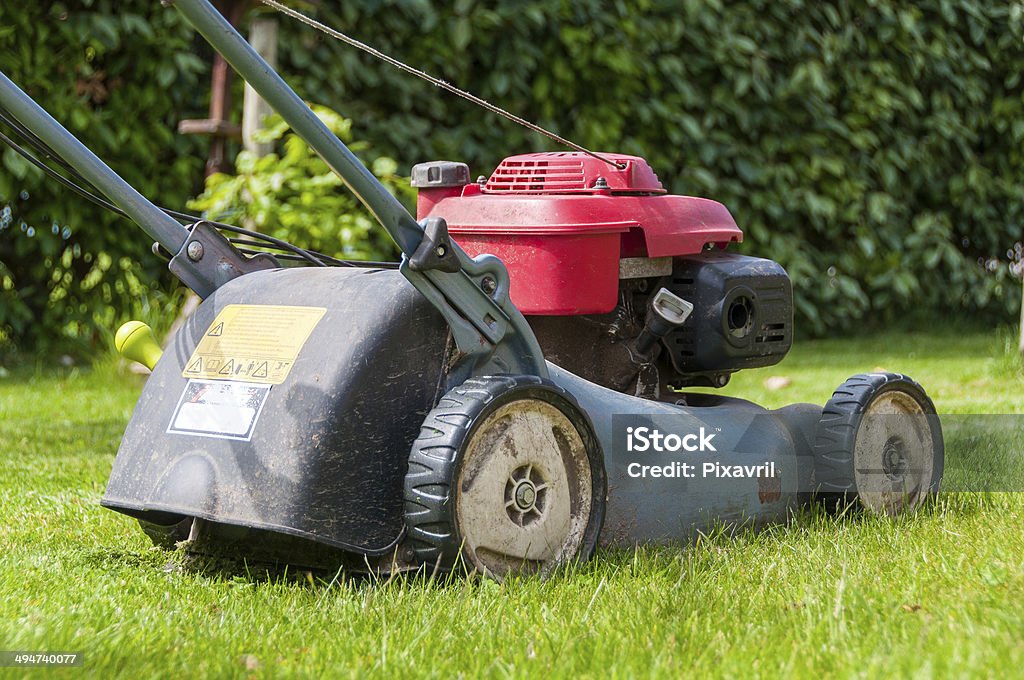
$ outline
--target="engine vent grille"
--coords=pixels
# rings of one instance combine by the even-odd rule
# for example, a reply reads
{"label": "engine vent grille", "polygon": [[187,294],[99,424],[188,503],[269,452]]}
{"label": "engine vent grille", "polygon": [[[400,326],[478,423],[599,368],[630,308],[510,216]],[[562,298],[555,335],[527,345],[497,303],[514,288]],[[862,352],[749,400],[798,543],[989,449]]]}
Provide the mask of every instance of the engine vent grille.
{"label": "engine vent grille", "polygon": [[486,182],[485,191],[508,191],[538,193],[561,193],[588,190],[583,161],[577,157],[560,154],[546,154],[542,157],[537,156],[526,158],[509,158],[502,162]]}
{"label": "engine vent grille", "polygon": [[483,187],[485,193],[517,193],[550,194],[592,193],[602,191],[640,195],[661,194],[666,191],[646,161],[639,157],[622,154],[604,154],[614,164],[577,152],[542,152],[508,157],[502,161]]}

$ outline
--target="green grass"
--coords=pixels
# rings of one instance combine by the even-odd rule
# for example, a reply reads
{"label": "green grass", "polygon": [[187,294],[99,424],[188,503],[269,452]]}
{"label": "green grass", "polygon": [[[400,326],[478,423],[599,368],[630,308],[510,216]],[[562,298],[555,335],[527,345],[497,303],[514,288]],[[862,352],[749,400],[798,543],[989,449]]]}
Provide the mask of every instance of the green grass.
{"label": "green grass", "polygon": [[[136,677],[558,676],[624,677],[743,676],[1021,676],[1024,667],[1024,494],[953,495],[914,515],[897,518],[853,516],[834,518],[813,510],[784,526],[732,536],[722,531],[685,547],[599,553],[595,560],[550,580],[524,579],[500,584],[461,577],[433,583],[421,577],[374,580],[291,573],[268,576],[244,568],[211,570],[189,567],[182,556],[154,550],[130,519],[98,507],[111,460],[142,383],[109,367],[92,371],[10,376],[0,383],[0,649],[81,651],[85,668],[59,671],[61,676]],[[942,413],[1021,413],[1024,409],[1020,364],[1006,350],[1005,336],[977,334],[893,335],[804,343],[780,366],[738,375],[726,391],[776,406],[795,401],[825,402],[834,387],[854,372],[881,368],[904,371],[926,384]],[[789,387],[769,392],[763,381],[773,375],[790,377]],[[40,676],[41,672],[6,670],[16,677]]]}

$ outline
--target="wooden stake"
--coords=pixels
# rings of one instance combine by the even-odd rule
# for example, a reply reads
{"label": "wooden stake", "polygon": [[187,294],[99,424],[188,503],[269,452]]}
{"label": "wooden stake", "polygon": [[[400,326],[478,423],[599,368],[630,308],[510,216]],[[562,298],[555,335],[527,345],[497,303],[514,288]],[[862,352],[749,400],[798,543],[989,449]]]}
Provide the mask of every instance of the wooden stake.
{"label": "wooden stake", "polygon": [[[244,148],[255,153],[259,156],[265,156],[273,151],[273,144],[261,144],[253,141],[253,134],[262,127],[264,118],[272,113],[272,109],[256,92],[252,87],[246,84],[244,90],[242,134]],[[276,19],[256,18],[251,23],[249,42],[272,68],[277,69],[277,31],[278,25]]]}

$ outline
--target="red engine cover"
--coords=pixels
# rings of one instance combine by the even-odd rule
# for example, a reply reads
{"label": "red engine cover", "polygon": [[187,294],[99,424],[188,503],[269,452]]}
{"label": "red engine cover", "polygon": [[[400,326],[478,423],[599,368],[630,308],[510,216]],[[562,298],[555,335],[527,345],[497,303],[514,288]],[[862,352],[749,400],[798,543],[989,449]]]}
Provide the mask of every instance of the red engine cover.
{"label": "red engine cover", "polygon": [[451,235],[472,256],[488,252],[503,259],[511,276],[511,299],[524,314],[563,315],[607,313],[617,305],[620,258],[655,258],[698,254],[709,244],[721,247],[742,240],[742,234],[727,209],[718,202],[700,198],[668,195],[650,166],[642,158],[617,154],[603,154],[624,167],[619,169],[581,152],[527,154],[506,158],[484,184],[472,183],[457,187],[420,188],[417,218],[435,216],[445,218]]}

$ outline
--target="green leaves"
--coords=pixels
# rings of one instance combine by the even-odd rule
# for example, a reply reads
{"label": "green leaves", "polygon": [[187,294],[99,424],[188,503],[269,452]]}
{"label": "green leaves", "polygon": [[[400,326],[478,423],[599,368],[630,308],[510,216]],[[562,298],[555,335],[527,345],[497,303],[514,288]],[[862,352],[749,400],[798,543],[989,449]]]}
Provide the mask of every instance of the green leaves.
{"label": "green leaves", "polygon": [[[1021,239],[1023,203],[1019,187],[1024,110],[1018,87],[1024,64],[1024,49],[1012,22],[1013,9],[979,2],[921,3],[911,7],[882,3],[857,3],[840,6],[798,3],[664,4],[621,12],[616,4],[597,11],[588,3],[564,2],[550,19],[548,35],[513,42],[519,18],[506,10],[500,38],[483,22],[475,23],[474,45],[496,40],[515,54],[541,48],[546,58],[538,63],[511,64],[475,50],[472,70],[463,65],[461,84],[487,96],[490,85],[500,101],[512,100],[550,120],[553,128],[589,146],[635,151],[647,157],[674,192],[704,194],[728,204],[747,233],[746,250],[778,258],[795,273],[803,327],[818,332],[899,318],[906,311],[945,306],[952,286],[972,315],[1008,318],[1017,298],[996,295],[1008,276],[1003,252]],[[501,156],[537,146],[531,138],[498,122],[475,128],[474,145],[458,144],[459,157],[487,171]],[[405,137],[392,151],[416,160],[449,155],[446,142],[463,133],[428,112],[400,110],[390,119],[431,121],[440,133],[430,138]],[[457,70],[461,61],[427,35],[431,58]],[[830,278],[823,273],[835,262],[842,262],[841,273]],[[374,98],[374,92],[355,90],[348,98]],[[977,28],[983,27],[989,38],[979,42]],[[401,137],[403,125],[387,134]]]}
{"label": "green leaves", "polygon": [[[260,140],[278,142],[284,153],[267,155],[261,158],[244,151],[237,157],[235,175],[216,174],[208,179],[205,192],[189,204],[191,209],[203,211],[209,219],[226,220],[257,229],[262,232],[335,257],[362,259],[389,259],[395,257],[396,250],[386,233],[345,188],[340,180],[300,137],[294,134],[278,115],[267,118]],[[414,195],[407,178],[398,176],[398,164],[389,157],[376,156],[367,165],[389,190],[412,208]],[[314,105],[313,109],[324,123],[354,150],[367,152],[367,144],[352,141],[351,122],[330,109]]]}
{"label": "green leaves", "polygon": [[[179,119],[203,116],[207,63],[192,54],[192,33],[175,12],[146,1],[80,0],[57,3],[0,3],[0,61],[3,71],[143,194],[172,208],[182,206],[202,173],[205,142],[173,133]],[[163,328],[174,318],[173,299],[167,296],[175,284],[162,262],[152,256],[145,236],[133,225],[77,197],[4,147],[0,152],[0,217],[0,259],[0,353],[11,343],[33,352],[90,353],[108,349],[103,339],[118,322],[138,313]]]}

